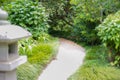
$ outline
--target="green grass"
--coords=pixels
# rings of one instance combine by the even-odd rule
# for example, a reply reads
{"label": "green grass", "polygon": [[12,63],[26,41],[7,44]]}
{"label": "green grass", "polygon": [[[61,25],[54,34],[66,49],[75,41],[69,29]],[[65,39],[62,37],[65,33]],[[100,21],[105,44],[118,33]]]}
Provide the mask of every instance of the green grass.
{"label": "green grass", "polygon": [[[23,55],[27,55],[28,59],[28,61],[24,64],[19,67],[18,66],[17,72],[18,78],[17,76],[18,80],[37,80],[38,77],[47,64],[54,58],[56,54],[58,49],[59,43],[58,39],[54,38],[55,39],[46,42],[42,42],[38,41],[35,45],[34,43],[33,44],[28,45],[30,44],[26,45],[26,42],[25,45],[19,48],[21,49],[19,50],[22,56]],[[29,49],[28,47],[29,46],[31,47]],[[33,45],[34,44],[34,45],[35,46],[31,46],[32,45]],[[27,42],[28,43],[30,42],[28,42]],[[27,53],[24,53],[25,52]]]}
{"label": "green grass", "polygon": [[33,55],[29,56],[28,61],[31,63],[38,63],[42,65],[47,65],[45,64],[49,62],[49,60],[51,60],[53,58],[56,52],[55,49],[56,51],[56,47],[59,45],[55,45],[58,43],[52,42],[48,43],[41,43],[37,46],[33,47],[32,52],[33,53],[35,54],[31,54]]}
{"label": "green grass", "polygon": [[39,71],[40,73],[39,69],[43,68],[41,67],[40,66],[36,64],[32,64],[28,62],[20,66],[17,70],[17,77],[18,79],[16,80],[37,80],[38,75],[39,77]]}
{"label": "green grass", "polygon": [[119,69],[115,67],[110,66],[109,63],[108,61],[107,63],[107,50],[102,46],[87,46],[86,49],[86,55],[83,65],[78,69],[76,73],[75,73],[71,76],[70,77],[68,80],[120,80],[120,69]]}

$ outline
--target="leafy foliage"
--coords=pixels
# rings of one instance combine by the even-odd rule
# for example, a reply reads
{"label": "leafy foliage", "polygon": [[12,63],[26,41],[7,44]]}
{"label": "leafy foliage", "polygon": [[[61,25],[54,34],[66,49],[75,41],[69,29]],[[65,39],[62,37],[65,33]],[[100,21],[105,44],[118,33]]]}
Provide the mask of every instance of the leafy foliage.
{"label": "leafy foliage", "polygon": [[17,1],[7,4],[4,7],[5,10],[8,11],[9,15],[9,19],[13,25],[14,24],[21,26],[26,29],[33,33],[33,37],[28,39],[22,40],[19,43],[19,51],[20,55],[27,55],[28,59],[28,62],[20,66],[17,71],[18,79],[19,80],[37,80],[38,76],[46,65],[52,60],[55,55],[56,52],[58,47],[58,39],[56,39],[52,37],[46,33],[48,30],[49,26],[47,22],[48,20],[48,15],[45,11],[45,7],[43,7],[41,3],[37,2],[34,2],[30,0],[17,0]]}
{"label": "leafy foliage", "polygon": [[45,32],[47,32],[49,27],[47,23],[48,17],[48,16],[45,11],[45,8],[40,4],[42,3],[35,2],[28,0],[19,0],[14,2],[13,2],[5,6],[4,9],[8,11],[9,15],[9,19],[11,22],[11,23],[21,26],[25,28],[31,32],[32,32],[34,37],[36,37],[40,35],[40,33]]}
{"label": "leafy foliage", "polygon": [[[49,14],[49,21],[48,22],[51,27],[50,26],[49,33],[55,36],[62,36],[63,38],[63,36],[67,37],[68,36],[69,32],[71,32],[72,29],[71,28],[73,25],[73,19],[74,11],[72,7],[71,6],[73,5],[70,4],[70,0],[50,0],[48,1],[44,0],[40,0],[38,1],[42,2],[43,6],[47,8],[46,9]],[[37,0],[32,0],[35,1]],[[67,36],[66,35],[67,33]]]}
{"label": "leafy foliage", "polygon": [[[98,32],[98,36],[100,36],[100,38],[102,41],[109,49],[110,50],[109,55],[112,60],[111,61],[115,60],[114,59],[114,57],[112,56],[120,55],[120,19],[119,21],[120,15],[120,11],[117,12],[117,13],[113,15],[109,15],[104,21],[104,22],[97,27]],[[117,58],[118,60],[120,59],[118,58]],[[120,65],[120,62],[118,62],[119,63]]]}
{"label": "leafy foliage", "polygon": [[[53,42],[54,43],[54,40],[56,42],[56,38],[50,36],[50,35],[47,34],[43,34],[38,37],[38,40],[36,40],[32,38],[24,39],[23,40],[19,41],[19,52],[21,55],[27,55],[27,56],[35,55],[33,53],[36,53],[36,52],[34,52],[34,49],[37,49],[37,51],[38,51],[39,49],[43,49],[44,50],[45,49],[45,51],[47,51],[51,47],[52,48],[53,46],[50,46],[50,44],[47,43],[50,42],[52,43]],[[49,52],[50,54],[51,52]],[[39,43],[39,46],[38,46]],[[43,52],[46,53],[46,52]],[[41,47],[39,48],[39,47]],[[43,46],[43,47],[42,47]],[[45,47],[46,47],[46,48]],[[37,48],[38,48],[38,49]],[[47,49],[48,48],[48,49]],[[51,50],[50,50],[51,51]],[[38,52],[37,52],[38,53]],[[48,52],[47,53],[48,53]]]}
{"label": "leafy foliage", "polygon": [[97,32],[95,31],[95,27],[99,25],[106,17],[108,15],[115,12],[120,9],[119,2],[120,4],[119,0],[90,0],[92,1],[86,0],[71,0],[71,4],[74,4],[75,5],[74,9],[75,7],[75,13],[74,24],[75,28],[74,26],[72,34],[73,37],[77,37],[78,41],[80,40],[90,44],[96,44],[100,43],[99,39],[97,35]]}
{"label": "leafy foliage", "polygon": [[76,25],[72,28],[71,37],[72,38],[77,41],[82,41],[87,43],[88,44],[93,45],[101,43],[100,42],[98,36],[96,34],[98,33],[95,31],[95,27],[96,27],[98,23],[96,22],[92,22],[82,19],[77,20],[80,22],[74,24]]}

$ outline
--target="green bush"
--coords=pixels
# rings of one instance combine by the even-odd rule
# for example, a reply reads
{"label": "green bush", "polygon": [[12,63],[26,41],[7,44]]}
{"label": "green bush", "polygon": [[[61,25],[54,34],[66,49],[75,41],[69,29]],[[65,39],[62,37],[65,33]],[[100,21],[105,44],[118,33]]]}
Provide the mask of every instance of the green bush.
{"label": "green bush", "polygon": [[35,44],[38,44],[38,42],[32,38],[27,38],[29,39],[24,39],[20,41],[19,42],[19,46],[18,44],[19,48],[19,52],[21,55],[25,55],[30,56],[32,53],[32,48],[37,45]]}
{"label": "green bush", "polygon": [[0,6],[2,6],[11,2],[15,1],[17,0],[0,0]]}
{"label": "green bush", "polygon": [[[19,52],[21,55],[25,55],[30,56],[35,55],[32,53],[37,53],[40,51],[38,50],[40,50],[45,53],[52,53],[48,51],[52,51],[52,48],[55,46],[51,46],[55,44],[54,41],[56,42],[57,38],[54,38],[47,34],[42,34],[44,35],[40,35],[38,38],[38,40],[34,40],[33,38],[24,39],[20,41],[19,42]],[[54,43],[52,45],[49,43]],[[38,52],[36,52],[37,50]]]}
{"label": "green bush", "polygon": [[98,25],[102,23],[103,21],[109,14],[114,13],[118,10],[120,9],[119,0],[69,0],[71,1],[71,5],[72,4],[75,6],[71,6],[75,9],[75,15],[73,19],[74,21],[74,25],[72,35],[74,37],[71,37],[77,40],[78,41],[82,41],[83,43],[83,41],[89,44],[100,44],[100,41],[98,36],[97,35],[97,31],[95,31],[95,29]]}
{"label": "green bush", "polygon": [[[105,47],[101,46],[91,46],[91,48],[87,49],[87,54],[85,58],[85,61],[90,60],[98,60],[99,61],[100,60],[102,62],[106,62],[107,56],[106,54],[107,50]],[[93,48],[95,49],[92,49]],[[102,51],[102,52],[101,53],[101,51]]]}
{"label": "green bush", "polygon": [[78,18],[80,19],[74,19],[75,23],[75,25],[72,30],[71,32],[71,36],[73,37],[70,37],[75,39],[73,40],[79,41],[86,42],[86,43],[91,45],[98,44],[100,43],[99,39],[97,35],[97,32],[95,30],[96,25],[98,25],[97,21],[95,21],[93,22],[88,20],[82,19]]}
{"label": "green bush", "polygon": [[47,11],[49,14],[49,21],[48,22],[51,27],[50,26],[49,33],[55,36],[64,37],[68,37],[66,35],[67,32],[68,34],[67,35],[69,35],[70,30],[73,24],[73,16],[75,11],[73,9],[71,3],[70,5],[70,0],[50,0],[48,1],[40,0],[38,1],[42,2],[43,6],[45,6],[47,10]]}
{"label": "green bush", "polygon": [[30,0],[18,0],[16,1],[11,3],[5,6],[4,9],[8,11],[9,15],[9,19],[11,22],[11,23],[21,26],[25,28],[34,34],[32,35],[37,38],[40,34],[40,33],[45,32],[47,32],[49,27],[47,23],[48,17],[48,16],[45,11],[45,9],[42,5],[42,4],[38,2],[34,2]]}
{"label": "green bush", "polygon": [[[106,18],[102,24],[101,24],[96,28],[98,32],[98,35],[102,41],[105,45],[106,46],[108,47],[109,51],[109,59],[110,61],[114,61],[115,57],[116,56],[120,55],[120,12],[119,10],[116,14],[110,15]],[[117,63],[120,64],[120,62],[119,57],[117,58],[119,62]]]}
{"label": "green bush", "polygon": [[[45,54],[49,54],[52,53],[53,49],[54,45],[53,47],[50,43],[39,43],[39,45],[36,45],[36,46],[32,48],[32,52],[35,53],[39,53],[41,51],[42,52],[47,53]],[[31,56],[34,55],[33,53]],[[39,51],[39,50],[40,50],[40,51]]]}

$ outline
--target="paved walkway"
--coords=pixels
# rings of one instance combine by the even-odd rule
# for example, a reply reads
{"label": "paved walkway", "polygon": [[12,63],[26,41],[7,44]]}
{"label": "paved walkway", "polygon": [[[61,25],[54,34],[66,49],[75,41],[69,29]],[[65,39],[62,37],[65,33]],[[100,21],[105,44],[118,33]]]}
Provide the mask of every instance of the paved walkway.
{"label": "paved walkway", "polygon": [[43,72],[40,76],[38,80],[67,80],[67,78],[75,72],[79,67],[82,63],[85,55],[84,49],[76,44],[70,41],[63,39],[60,40],[60,45],[59,49],[58,54],[55,60],[53,60]]}

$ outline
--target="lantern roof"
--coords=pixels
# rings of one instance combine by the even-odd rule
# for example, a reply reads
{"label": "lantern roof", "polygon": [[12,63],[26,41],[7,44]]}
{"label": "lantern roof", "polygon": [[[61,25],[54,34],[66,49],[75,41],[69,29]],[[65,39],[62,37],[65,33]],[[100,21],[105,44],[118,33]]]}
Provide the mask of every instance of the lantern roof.
{"label": "lantern roof", "polygon": [[8,13],[4,11],[1,9],[0,10],[0,42],[5,42],[9,43],[12,42],[20,40],[18,39],[26,38],[32,35],[31,34],[31,33],[21,27],[15,25],[11,25],[9,21],[7,21]]}
{"label": "lantern roof", "polygon": [[0,42],[9,42],[7,43],[17,41],[23,38],[27,38],[27,37],[31,36],[31,33],[24,29],[18,26],[14,25],[0,25]]}

